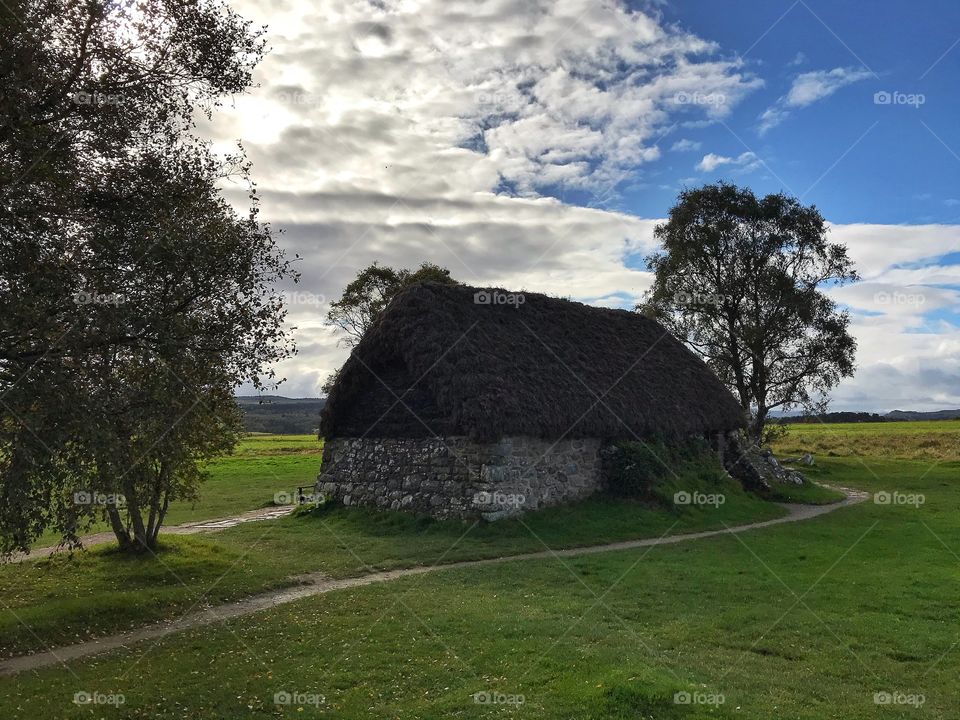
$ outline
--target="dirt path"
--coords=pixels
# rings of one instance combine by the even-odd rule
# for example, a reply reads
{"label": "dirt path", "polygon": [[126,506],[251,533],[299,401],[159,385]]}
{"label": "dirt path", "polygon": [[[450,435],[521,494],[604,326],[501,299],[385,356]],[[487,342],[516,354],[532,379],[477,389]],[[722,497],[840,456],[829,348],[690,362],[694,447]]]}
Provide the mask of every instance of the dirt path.
{"label": "dirt path", "polygon": [[522,560],[568,557],[677,543],[752,530],[787,523],[808,520],[865,500],[869,494],[845,488],[836,487],[848,496],[842,501],[834,504],[821,506],[780,504],[789,511],[785,517],[715,530],[552,551],[548,550],[502,557],[429,566],[421,566],[373,573],[362,576],[334,580],[320,572],[297,576],[302,585],[252,596],[239,601],[192,612],[174,621],[158,623],[135,630],[29,655],[20,656],[0,661],[0,678],[128,646],[139,641],[159,638],[187,629],[199,627],[272,608],[304,598],[337,590],[358,587],[405,577],[450,569],[478,567]]}
{"label": "dirt path", "polygon": [[[290,514],[295,506],[283,506],[281,507],[263,508],[246,512],[236,516],[192,522],[170,527],[161,527],[161,534],[194,534],[214,532],[248,522],[276,519]],[[51,546],[39,548],[32,548],[29,554],[21,554],[13,556],[8,562],[21,562],[25,560],[47,557],[59,551],[68,552],[58,546]],[[115,541],[115,535],[111,532],[101,532],[81,537],[84,548]]]}

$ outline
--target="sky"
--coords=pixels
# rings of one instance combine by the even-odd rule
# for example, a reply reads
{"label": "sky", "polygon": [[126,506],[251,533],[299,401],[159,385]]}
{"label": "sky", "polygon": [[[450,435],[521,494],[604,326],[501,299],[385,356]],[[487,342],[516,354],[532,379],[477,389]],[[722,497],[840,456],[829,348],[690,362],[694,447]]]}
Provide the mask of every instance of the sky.
{"label": "sky", "polygon": [[[355,0],[231,0],[232,7],[256,25],[267,25],[271,51],[255,72],[256,89],[227,101],[204,131],[224,153],[243,141],[262,200],[261,217],[282,230],[281,245],[299,259],[300,285],[285,289],[299,354],[278,367],[283,396],[318,396],[322,382],[349,354],[333,329],[324,325],[325,312],[359,270],[372,262],[414,268],[425,260],[445,266],[462,282],[560,295],[591,304],[631,308],[652,282],[642,259],[657,247],[652,232],[684,188],[724,179],[765,194],[784,191],[818,208],[830,224],[830,240],[847,244],[862,281],[827,291],[850,315],[858,343],[857,373],[834,390],[831,410],[879,410],[960,408],[960,92],[960,3],[953,1],[837,3],[832,0],[459,1]],[[244,208],[244,189],[228,185],[225,193]]]}

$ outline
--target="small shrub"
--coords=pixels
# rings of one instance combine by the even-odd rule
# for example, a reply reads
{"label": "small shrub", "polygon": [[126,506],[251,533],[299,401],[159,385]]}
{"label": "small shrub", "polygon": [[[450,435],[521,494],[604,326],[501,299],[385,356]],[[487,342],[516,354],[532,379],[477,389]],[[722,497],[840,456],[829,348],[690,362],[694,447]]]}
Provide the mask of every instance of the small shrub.
{"label": "small shrub", "polygon": [[600,706],[594,718],[606,720],[612,720],[644,718],[654,718],[665,720],[669,718],[679,718],[686,707],[675,705],[673,691],[640,687],[622,684],[616,684],[604,691],[600,699]]}
{"label": "small shrub", "polygon": [[653,483],[667,471],[665,465],[669,461],[665,458],[666,448],[660,442],[646,443],[631,441],[624,441],[616,444],[608,456],[605,469],[607,492],[616,497],[640,499],[653,499]]}
{"label": "small shrub", "polygon": [[715,487],[725,476],[718,457],[704,440],[696,439],[670,443],[660,439],[652,439],[648,441],[623,441],[616,443],[607,454],[604,464],[605,485],[608,494],[615,497],[668,503],[676,490]]}

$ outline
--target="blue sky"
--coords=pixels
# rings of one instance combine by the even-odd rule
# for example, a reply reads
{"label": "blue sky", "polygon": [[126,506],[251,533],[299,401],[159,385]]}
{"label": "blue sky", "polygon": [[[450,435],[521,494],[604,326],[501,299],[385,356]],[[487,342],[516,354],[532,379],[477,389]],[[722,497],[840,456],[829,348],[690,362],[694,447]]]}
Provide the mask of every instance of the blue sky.
{"label": "blue sky", "polygon": [[[726,154],[741,152],[747,143],[771,169],[750,183],[773,191],[786,184],[796,194],[817,205],[833,222],[918,223],[954,223],[960,221],[960,122],[960,96],[957,91],[960,50],[954,47],[960,37],[960,2],[908,3],[892,0],[858,3],[809,0],[802,2],[771,2],[767,0],[738,0],[732,13],[729,3],[696,2],[665,5],[664,15],[712,39],[749,62],[756,62],[768,85],[743,103],[728,124],[744,143],[722,126],[705,129],[704,142]],[[760,138],[755,129],[757,115],[788,90],[799,73],[847,67],[867,71],[870,75],[799,111]],[[875,105],[875,92],[895,92],[924,96],[923,105]],[[655,207],[642,207],[653,198],[635,198],[639,212],[655,212]]]}
{"label": "blue sky", "polygon": [[[763,163],[756,170],[735,176],[759,192],[786,191],[818,206],[825,216],[838,223],[960,223],[960,95],[957,91],[960,62],[960,3],[947,1],[918,4],[880,0],[868,4],[846,2],[747,0],[728,3],[700,1],[662,4],[663,20],[680,25],[718,44],[724,53],[742,58],[747,70],[762,78],[765,84],[745,98],[723,122],[701,127],[675,127],[660,143],[664,159],[644,174],[644,182],[623,185],[619,206],[644,217],[661,217],[676,197],[676,186],[731,177],[730,168],[701,173],[694,168],[706,151],[733,158],[752,150]],[[798,76],[839,69],[867,75],[821,99],[793,110],[782,123],[762,134],[758,131],[760,115],[788,93]],[[873,96],[880,92],[923,95],[921,105],[876,105]],[[704,152],[670,150],[679,137],[698,144]],[[581,202],[590,202],[590,194],[567,193]]]}
{"label": "blue sky", "polygon": [[[206,130],[225,152],[241,139],[253,162],[264,218],[285,229],[283,246],[301,256],[302,284],[286,290],[300,355],[279,368],[287,395],[311,396],[348,353],[322,315],[359,269],[374,261],[410,268],[427,259],[445,266],[463,282],[556,294],[594,304],[631,307],[652,282],[641,258],[657,247],[652,233],[682,188],[722,179],[749,186],[759,193],[784,191],[818,207],[831,224],[831,239],[847,245],[863,279],[858,284],[828,292],[851,313],[858,344],[858,374],[835,391],[833,408],[875,410],[960,407],[960,103],[960,3],[942,0],[913,4],[888,0],[860,3],[819,0],[605,0],[275,0],[230,0],[242,16],[268,27],[272,51],[256,72],[257,89],[233,101]],[[244,193],[227,188],[240,207]]]}

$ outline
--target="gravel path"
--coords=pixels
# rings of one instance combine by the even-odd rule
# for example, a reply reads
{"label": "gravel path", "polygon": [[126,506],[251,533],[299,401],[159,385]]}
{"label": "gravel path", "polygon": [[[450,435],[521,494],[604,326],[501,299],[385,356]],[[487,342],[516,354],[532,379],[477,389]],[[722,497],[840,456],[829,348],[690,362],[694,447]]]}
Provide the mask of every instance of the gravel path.
{"label": "gravel path", "polygon": [[715,530],[552,551],[548,550],[481,560],[465,561],[433,566],[421,566],[373,573],[358,577],[332,579],[320,572],[298,576],[301,585],[248,597],[239,601],[192,612],[173,621],[157,623],[135,630],[29,655],[20,656],[0,661],[0,676],[8,676],[128,646],[139,641],[161,638],[174,633],[269,609],[304,598],[337,590],[364,586],[410,576],[456,568],[477,567],[521,560],[568,557],[677,543],[742,532],[781,524],[808,520],[865,500],[869,494],[845,488],[837,488],[848,496],[841,502],[823,506],[780,504],[789,512],[785,517]]}
{"label": "gravel path", "polygon": [[[282,506],[252,510],[236,516],[186,523],[181,525],[166,527],[161,527],[161,534],[194,534],[214,532],[244,523],[275,519],[290,514],[296,506]],[[69,552],[59,546],[50,546],[39,548],[32,548],[29,554],[19,554],[12,557],[8,562],[20,562],[49,556],[57,552]],[[112,532],[102,532],[83,536],[81,540],[84,548],[99,544],[112,542],[116,539]]]}

